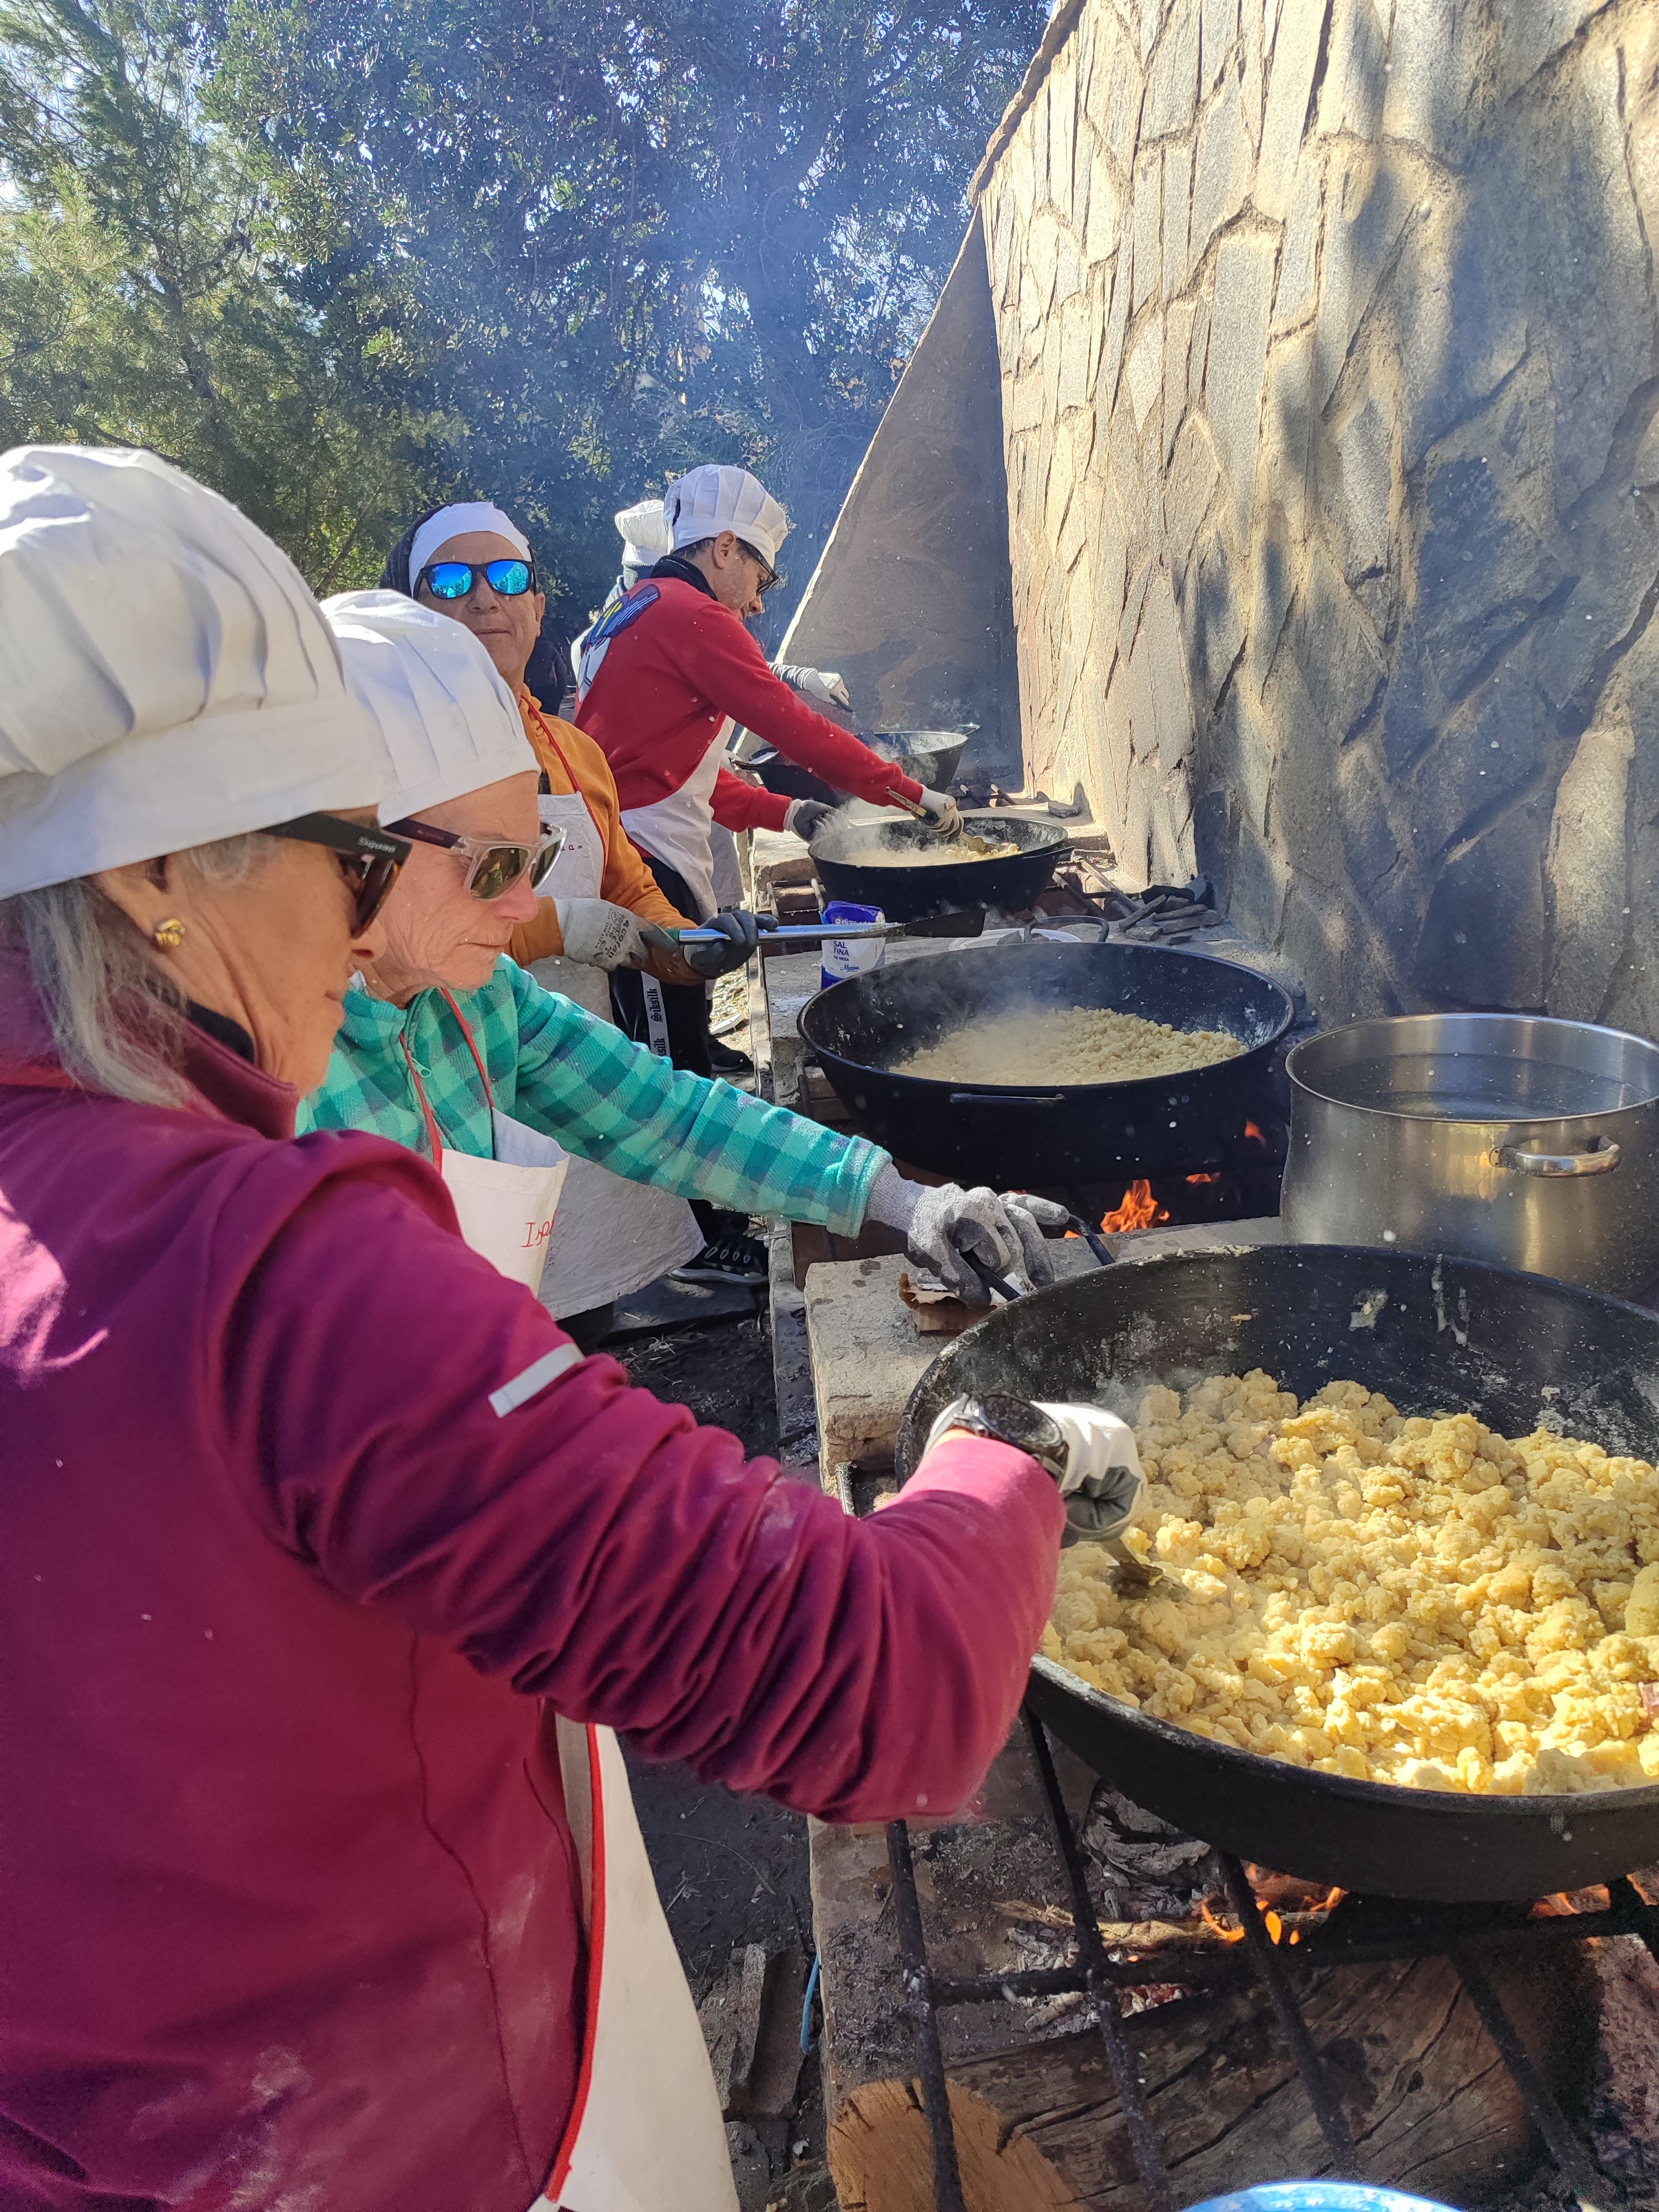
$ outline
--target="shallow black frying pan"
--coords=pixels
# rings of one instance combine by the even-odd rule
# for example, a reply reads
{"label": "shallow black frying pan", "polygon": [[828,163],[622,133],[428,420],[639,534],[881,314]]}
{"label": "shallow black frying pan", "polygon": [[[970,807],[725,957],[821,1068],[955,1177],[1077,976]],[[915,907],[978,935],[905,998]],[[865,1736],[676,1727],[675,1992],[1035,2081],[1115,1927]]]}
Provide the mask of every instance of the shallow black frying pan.
{"label": "shallow black frying pan", "polygon": [[1054,824],[993,809],[963,811],[965,832],[986,842],[1017,844],[1018,853],[990,859],[963,848],[949,864],[917,866],[915,855],[951,847],[931,827],[907,818],[837,816],[822,829],[807,848],[826,898],[878,905],[890,921],[906,921],[974,906],[1010,913],[1024,912],[1050,882],[1056,866],[1070,848],[1066,833]]}
{"label": "shallow black frying pan", "polygon": [[[1338,1247],[1286,1246],[1176,1256],[1077,1277],[1000,1309],[947,1347],[921,1381],[907,1409],[896,1452],[902,1477],[913,1469],[936,1413],[963,1391],[1000,1388],[1032,1397],[1098,1401],[1129,1417],[1150,1382],[1183,1388],[1207,1375],[1263,1368],[1301,1396],[1339,1378],[1383,1391],[1408,1414],[1465,1408],[1508,1436],[1527,1434],[1543,1419],[1610,1450],[1659,1462],[1659,1316],[1552,1280],[1459,1260]],[[1102,1696],[1062,1668],[1036,1659],[1028,1694],[1047,1725],[1116,1789],[1188,1832],[1277,1869],[1374,1894],[1452,1902],[1529,1898],[1589,1886],[1659,1860],[1659,1785],[1575,1796],[1486,1797],[1342,1779],[1216,1744]]]}
{"label": "shallow black frying pan", "polygon": [[[1275,982],[1232,962],[1173,948],[1112,942],[1093,945],[1035,941],[983,947],[873,969],[835,985],[810,1001],[799,1027],[860,1129],[903,1160],[973,1183],[1025,1188],[1196,1170],[1234,1157],[1248,1119],[1268,1115],[1273,1052],[1295,1018],[1291,1000]],[[1242,1055],[1178,1076],[1127,1083],[1054,1085],[1036,1066],[1024,1082],[992,1085],[908,1075],[893,1063],[954,1029],[1042,1007],[1120,1010],[1183,1030],[1221,1029],[1244,1043]]]}

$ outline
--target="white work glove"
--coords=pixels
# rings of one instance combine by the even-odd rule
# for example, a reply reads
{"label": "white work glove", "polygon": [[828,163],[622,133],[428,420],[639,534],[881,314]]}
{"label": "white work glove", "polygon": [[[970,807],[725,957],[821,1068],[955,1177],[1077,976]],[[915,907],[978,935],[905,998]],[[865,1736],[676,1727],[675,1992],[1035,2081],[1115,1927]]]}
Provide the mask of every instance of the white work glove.
{"label": "white work glove", "polygon": [[[1055,1422],[1065,1441],[1067,1464],[1060,1486],[1067,1505],[1068,1534],[1073,1541],[1082,1538],[1110,1544],[1134,1521],[1147,1489],[1132,1428],[1119,1417],[1090,1404],[1032,1401]],[[932,1426],[923,1457],[959,1422],[968,1399],[960,1396],[941,1412]]]}
{"label": "white work glove", "polygon": [[798,799],[790,803],[784,825],[787,830],[809,842],[836,811],[826,803],[809,799]]}
{"label": "white work glove", "polygon": [[953,1184],[933,1188],[910,1182],[889,1164],[876,1181],[866,1214],[905,1235],[908,1259],[936,1275],[956,1297],[970,1304],[988,1304],[989,1291],[963,1255],[973,1250],[992,1273],[1003,1277],[1018,1269],[1036,1287],[1054,1280],[1054,1267],[1042,1235],[1043,1227],[1060,1228],[1070,1221],[1068,1209],[1056,1202],[1023,1194],[1000,1195],[985,1186],[968,1190]]}
{"label": "white work glove", "polygon": [[684,945],[678,947],[682,957],[697,975],[711,981],[746,965],[758,946],[760,930],[755,915],[744,908],[726,908],[717,913],[704,927],[721,932],[722,943]]}
{"label": "white work glove", "polygon": [[956,799],[950,793],[937,792],[923,787],[919,802],[926,811],[933,826],[943,834],[954,835],[962,828],[962,817]]}
{"label": "white work glove", "polygon": [[845,682],[839,672],[799,665],[777,664],[774,672],[793,690],[822,704],[836,706],[850,712],[852,702]]}
{"label": "white work glove", "polygon": [[602,899],[559,897],[554,901],[564,940],[564,957],[580,963],[609,970],[643,968],[659,935],[629,910]]}

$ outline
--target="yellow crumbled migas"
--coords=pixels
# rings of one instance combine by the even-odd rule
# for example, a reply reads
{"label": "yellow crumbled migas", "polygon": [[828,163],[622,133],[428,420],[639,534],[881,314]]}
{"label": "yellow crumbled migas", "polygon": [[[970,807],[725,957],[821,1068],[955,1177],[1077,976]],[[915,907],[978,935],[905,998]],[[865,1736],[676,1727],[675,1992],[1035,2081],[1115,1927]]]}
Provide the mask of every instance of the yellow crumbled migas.
{"label": "yellow crumbled migas", "polygon": [[1184,1587],[1142,1598],[1114,1589],[1109,1554],[1086,1542],[1065,1553],[1044,1653],[1109,1696],[1209,1738],[1325,1772],[1427,1789],[1514,1795],[1579,1793],[1659,1781],[1659,1487],[1652,1466],[1548,1431],[1507,1441],[1467,1413],[1408,1419],[1357,1382],[1333,1382],[1302,1406],[1261,1371],[1208,1378],[1182,1398],[1161,1386],[1146,1394],[1135,1429],[1150,1491],[1129,1545]]}

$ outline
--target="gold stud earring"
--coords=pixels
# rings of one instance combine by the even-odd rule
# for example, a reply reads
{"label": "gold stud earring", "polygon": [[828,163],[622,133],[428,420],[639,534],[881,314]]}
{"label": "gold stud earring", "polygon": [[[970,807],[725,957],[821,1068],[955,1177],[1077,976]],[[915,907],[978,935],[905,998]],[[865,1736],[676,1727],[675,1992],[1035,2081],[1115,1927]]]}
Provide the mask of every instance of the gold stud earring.
{"label": "gold stud earring", "polygon": [[186,925],[177,917],[168,917],[158,922],[151,932],[152,941],[158,949],[166,951],[175,951],[182,943],[186,933]]}

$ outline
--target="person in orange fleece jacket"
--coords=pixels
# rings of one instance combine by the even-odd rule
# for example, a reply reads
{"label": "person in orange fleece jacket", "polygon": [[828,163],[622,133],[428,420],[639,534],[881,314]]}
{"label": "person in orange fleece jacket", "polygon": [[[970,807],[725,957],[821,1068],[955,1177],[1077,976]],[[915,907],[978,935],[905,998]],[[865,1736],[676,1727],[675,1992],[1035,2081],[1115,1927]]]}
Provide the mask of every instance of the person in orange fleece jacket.
{"label": "person in orange fleece jacket", "polygon": [[[389,556],[380,582],[459,620],[477,636],[519,702],[527,735],[544,771],[544,818],[567,828],[567,844],[546,883],[537,920],[516,932],[511,951],[522,965],[558,960],[560,973],[538,979],[610,1018],[609,993],[602,978],[619,969],[642,969],[667,982],[696,987],[745,963],[758,939],[751,916],[731,908],[713,918],[727,942],[682,954],[646,934],[698,926],[663,893],[623,823],[615,779],[601,748],[578,727],[548,712],[524,682],[545,607],[528,540],[508,515],[489,501],[465,501],[442,507],[410,527]],[[582,979],[577,969],[601,971]]]}
{"label": "person in orange fleece jacket", "polygon": [[[528,541],[509,514],[488,501],[465,501],[439,508],[407,530],[386,562],[380,585],[439,610],[473,633],[517,699],[526,733],[543,772],[542,820],[565,830],[565,845],[544,883],[535,919],[514,931],[509,951],[545,988],[615,1023],[611,977],[643,970],[659,1008],[659,987],[690,988],[701,1000],[708,981],[745,963],[759,942],[757,921],[743,908],[724,909],[712,918],[722,940],[678,951],[666,933],[696,926],[661,889],[623,824],[616,783],[603,751],[589,735],[545,709],[524,681],[545,608]],[[628,1249],[641,1286],[665,1273],[695,1280],[764,1281],[764,1251],[734,1218],[700,1201],[693,1206],[647,1185],[627,1182],[586,1162],[573,1165],[562,1206],[612,1249]],[[544,1295],[579,1341],[597,1340],[610,1322],[611,1300],[605,1281],[568,1271],[544,1280]],[[666,1054],[666,1020],[647,1042]]]}

